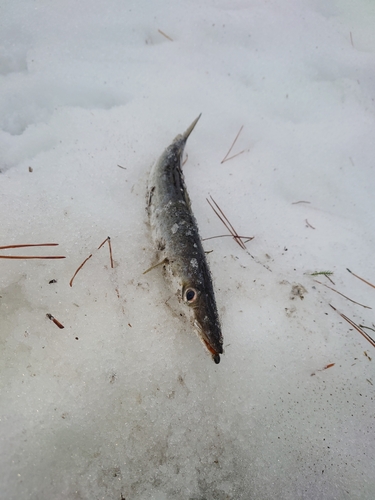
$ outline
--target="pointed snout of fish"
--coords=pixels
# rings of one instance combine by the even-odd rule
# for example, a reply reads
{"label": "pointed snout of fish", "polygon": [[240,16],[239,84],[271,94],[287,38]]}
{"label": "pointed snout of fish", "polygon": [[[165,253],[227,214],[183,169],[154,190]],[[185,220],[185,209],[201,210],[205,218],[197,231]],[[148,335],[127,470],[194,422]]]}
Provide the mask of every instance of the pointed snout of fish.
{"label": "pointed snout of fish", "polygon": [[201,340],[211,355],[216,365],[220,363],[220,356],[223,352],[222,347],[219,351],[213,347],[209,340],[208,336],[205,333],[199,322],[195,320],[194,325]]}
{"label": "pointed snout of fish", "polygon": [[206,346],[207,350],[211,353],[213,360],[216,363],[214,364],[219,364],[220,362],[220,354],[206,341],[203,337],[203,340]]}

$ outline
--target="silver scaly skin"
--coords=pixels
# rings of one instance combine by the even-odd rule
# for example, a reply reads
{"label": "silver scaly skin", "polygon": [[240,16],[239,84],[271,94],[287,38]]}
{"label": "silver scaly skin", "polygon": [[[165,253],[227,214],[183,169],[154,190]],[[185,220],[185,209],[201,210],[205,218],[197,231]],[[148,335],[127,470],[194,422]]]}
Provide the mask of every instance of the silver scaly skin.
{"label": "silver scaly skin", "polygon": [[172,143],[164,152],[151,170],[149,179],[147,195],[147,208],[154,239],[159,255],[159,261],[172,279],[179,300],[185,303],[192,311],[193,321],[196,332],[211,355],[216,364],[220,362],[220,356],[223,352],[223,341],[220,323],[216,305],[211,276],[199,234],[197,223],[191,209],[190,201],[185,184],[181,165],[184,148],[187,140],[200,117],[200,114],[183,135],[177,136]]}

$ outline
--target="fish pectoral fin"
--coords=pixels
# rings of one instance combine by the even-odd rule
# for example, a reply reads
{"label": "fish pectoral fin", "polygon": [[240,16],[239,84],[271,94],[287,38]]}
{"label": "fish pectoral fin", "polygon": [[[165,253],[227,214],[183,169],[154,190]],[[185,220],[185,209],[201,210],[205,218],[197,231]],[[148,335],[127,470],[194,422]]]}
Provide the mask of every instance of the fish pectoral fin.
{"label": "fish pectoral fin", "polygon": [[169,262],[167,258],[164,258],[162,261],[152,266],[142,273],[145,274],[154,269],[157,267],[162,266],[160,265],[167,264]]}

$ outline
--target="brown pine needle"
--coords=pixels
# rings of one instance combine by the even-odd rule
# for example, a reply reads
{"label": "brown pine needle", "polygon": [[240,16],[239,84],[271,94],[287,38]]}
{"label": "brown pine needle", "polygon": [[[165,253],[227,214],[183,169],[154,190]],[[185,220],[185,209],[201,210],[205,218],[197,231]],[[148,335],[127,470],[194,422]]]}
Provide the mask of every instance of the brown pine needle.
{"label": "brown pine needle", "polygon": [[108,241],[109,237],[108,237],[99,245],[98,250]]}
{"label": "brown pine needle", "polygon": [[111,264],[111,268],[113,268],[114,267],[112,255],[112,250],[111,243],[109,235],[100,245],[98,248],[98,250],[107,242],[108,242],[109,248],[110,260]]}
{"label": "brown pine needle", "polygon": [[234,158],[239,155],[246,151],[244,150],[230,157],[229,156],[243,128],[243,125],[242,125],[233,142],[230,148],[225,156],[221,162],[221,164],[222,164],[227,161]]}
{"label": "brown pine needle", "polygon": [[320,282],[321,281],[315,280],[314,281],[326,287],[342,296],[353,303],[354,303],[363,307],[367,309],[372,309],[371,307],[364,305],[351,299],[340,292],[329,286]]}
{"label": "brown pine needle", "polygon": [[331,364],[327,364],[323,369],[324,370],[328,369],[334,366],[336,364],[334,363],[329,363]]}
{"label": "brown pine needle", "polygon": [[[227,237],[233,237],[233,235],[229,235],[227,234],[225,235],[220,235],[204,238],[202,238],[202,241],[204,241],[218,238]],[[252,240],[255,237],[242,236],[238,236],[238,238],[242,240],[246,240],[245,243]]]}
{"label": "brown pine needle", "polygon": [[171,41],[173,41],[173,39],[167,35],[167,34],[162,31],[163,30],[158,29],[158,32],[166,38]]}
{"label": "brown pine needle", "polygon": [[335,284],[331,278],[330,278],[329,274],[333,274],[334,273],[317,272],[318,273],[313,273],[311,274],[312,276],[321,275],[325,276],[334,286]]}
{"label": "brown pine needle", "polygon": [[375,343],[374,339],[373,339],[349,318],[343,314],[338,311],[337,310],[335,307],[330,304],[329,304],[331,308],[338,312],[339,315],[344,319],[354,328],[374,347],[375,347]]}
{"label": "brown pine needle", "polygon": [[228,161],[235,158],[236,157],[244,153],[247,150],[243,150],[239,152],[232,156],[227,158],[220,163],[225,163],[223,162]]}
{"label": "brown pine needle", "polygon": [[375,329],[367,326],[365,325],[358,325],[362,328],[364,328],[369,329],[375,332]]}
{"label": "brown pine needle", "polygon": [[[334,363],[329,363],[331,364],[327,364],[326,366],[321,369],[315,370],[318,372],[320,372],[330,368],[334,366],[336,364]],[[316,374],[316,372],[313,372],[312,374],[311,372],[311,376],[315,376]]]}
{"label": "brown pine needle", "polygon": [[[214,197],[210,196],[211,199],[228,225],[227,228],[232,233],[233,237],[238,238],[239,238],[239,235],[238,234],[231,223],[222,210],[213,198]],[[240,239],[239,241],[242,243],[242,242]],[[210,204],[212,208],[213,208],[211,204]]]}
{"label": "brown pine needle", "polygon": [[72,287],[73,281],[75,277],[82,268],[87,261],[92,257],[92,254],[90,254],[82,263],[77,269],[74,274],[69,283],[70,287]]}
{"label": "brown pine needle", "polygon": [[[110,260],[111,264],[111,268],[115,267],[114,266],[112,254],[112,250],[111,243],[109,235],[99,246],[97,250],[98,250],[107,242],[108,242],[109,248]],[[94,254],[90,254],[82,263],[82,264],[78,267],[69,283],[72,288],[73,281],[78,272],[80,271],[85,264],[93,255]]]}
{"label": "brown pine needle", "polygon": [[354,273],[349,269],[347,267],[347,271],[360,280],[372,287],[375,288],[375,285],[374,285],[371,283],[362,278]]}
{"label": "brown pine needle", "polygon": [[47,313],[46,315],[48,319],[49,319],[57,326],[61,329],[65,328],[64,327],[58,320],[51,315],[52,314]]}
{"label": "brown pine needle", "polygon": [[112,250],[110,237],[108,237],[108,241],[109,249],[110,256],[111,268],[114,268],[113,258],[112,254]]}
{"label": "brown pine needle", "polygon": [[5,259],[60,259],[67,258],[64,256],[0,256],[0,258]]}
{"label": "brown pine needle", "polygon": [[[9,249],[21,248],[49,246],[58,246],[58,244],[56,243],[44,243],[42,244],[22,244],[14,245],[0,246],[0,250]],[[66,257],[64,256],[6,256],[0,255],[0,258],[7,259],[61,259]]]}
{"label": "brown pine needle", "polygon": [[315,227],[314,227],[309,223],[307,219],[305,219],[305,223],[306,221],[307,226],[315,230]]}
{"label": "brown pine needle", "polygon": [[211,195],[210,197],[212,201],[215,205],[217,207],[218,211],[216,210],[209,200],[209,199],[205,198],[215,213],[225,226],[231,234],[235,241],[239,244],[241,248],[246,249],[245,245],[232,225],[221,209],[212,197]]}
{"label": "brown pine needle", "polygon": [[321,275],[325,276],[334,286],[335,284],[331,278],[329,277],[334,273],[330,271],[319,271],[321,272],[317,272],[311,273],[312,276],[316,276]]}
{"label": "brown pine needle", "polygon": [[335,284],[332,279],[331,279],[329,275],[325,275],[326,279],[327,278],[334,286]]}
{"label": "brown pine needle", "polygon": [[54,243],[45,243],[41,244],[22,244],[14,245],[0,246],[0,250],[6,249],[19,248],[31,247],[50,246],[57,246],[60,244]]}

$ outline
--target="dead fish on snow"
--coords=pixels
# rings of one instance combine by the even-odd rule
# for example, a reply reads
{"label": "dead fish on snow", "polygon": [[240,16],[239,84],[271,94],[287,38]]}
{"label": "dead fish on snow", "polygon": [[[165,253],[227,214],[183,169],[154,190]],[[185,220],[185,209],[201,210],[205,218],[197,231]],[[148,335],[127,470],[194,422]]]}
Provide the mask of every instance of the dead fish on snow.
{"label": "dead fish on snow", "polygon": [[183,134],[177,136],[172,143],[164,152],[151,170],[149,179],[147,195],[147,209],[155,243],[160,256],[160,262],[146,271],[146,272],[162,264],[172,280],[173,285],[178,294],[179,300],[184,302],[192,311],[193,321],[196,332],[211,355],[216,364],[220,362],[220,356],[223,352],[223,341],[220,323],[216,305],[211,276],[199,234],[197,223],[191,209],[191,204],[186,188],[182,168],[182,158],[185,145],[201,114]]}

